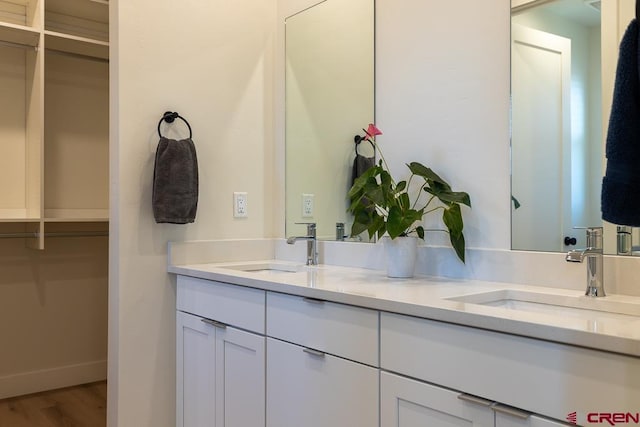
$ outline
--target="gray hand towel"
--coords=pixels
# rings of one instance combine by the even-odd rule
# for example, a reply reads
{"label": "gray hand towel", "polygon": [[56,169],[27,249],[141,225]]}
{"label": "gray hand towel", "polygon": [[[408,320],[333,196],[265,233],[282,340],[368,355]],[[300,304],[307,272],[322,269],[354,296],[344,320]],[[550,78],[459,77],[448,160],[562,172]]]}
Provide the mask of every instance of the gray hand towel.
{"label": "gray hand towel", "polygon": [[355,180],[359,177],[366,171],[375,165],[375,157],[366,157],[356,153],[356,157],[354,159],[352,170],[352,174],[351,185],[353,186]]}
{"label": "gray hand towel", "polygon": [[154,172],[152,203],[154,216],[157,223],[169,223],[180,224],[193,223],[195,219],[198,199],[198,169],[195,145],[191,139],[175,140],[161,137],[156,152]]}

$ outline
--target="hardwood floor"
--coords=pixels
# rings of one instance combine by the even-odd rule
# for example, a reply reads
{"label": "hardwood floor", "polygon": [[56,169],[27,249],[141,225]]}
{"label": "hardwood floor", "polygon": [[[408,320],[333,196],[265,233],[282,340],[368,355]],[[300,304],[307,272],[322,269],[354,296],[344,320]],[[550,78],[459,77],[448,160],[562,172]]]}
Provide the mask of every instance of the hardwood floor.
{"label": "hardwood floor", "polygon": [[106,427],[106,404],[107,386],[105,381],[88,384],[0,400],[0,427]]}

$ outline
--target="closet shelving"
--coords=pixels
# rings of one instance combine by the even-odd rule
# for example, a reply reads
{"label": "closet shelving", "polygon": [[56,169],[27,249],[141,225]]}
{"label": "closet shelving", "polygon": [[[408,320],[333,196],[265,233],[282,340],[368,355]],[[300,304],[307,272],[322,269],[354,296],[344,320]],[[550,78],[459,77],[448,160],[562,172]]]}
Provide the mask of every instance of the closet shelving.
{"label": "closet shelving", "polygon": [[12,224],[11,229],[37,232],[40,238],[27,240],[28,246],[43,249],[47,223],[108,223],[108,50],[108,0],[0,0],[0,118],[0,223]]}

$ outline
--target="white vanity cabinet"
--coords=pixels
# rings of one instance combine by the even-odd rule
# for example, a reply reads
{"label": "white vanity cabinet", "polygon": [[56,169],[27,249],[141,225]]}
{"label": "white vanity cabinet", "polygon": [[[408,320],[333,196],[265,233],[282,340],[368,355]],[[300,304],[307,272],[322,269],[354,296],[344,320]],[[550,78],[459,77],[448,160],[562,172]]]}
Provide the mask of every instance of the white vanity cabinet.
{"label": "white vanity cabinet", "polygon": [[[380,365],[382,370],[462,392],[462,396],[481,396],[479,407],[496,414],[495,426],[541,426],[562,425],[568,414],[576,411],[580,425],[588,412],[607,407],[610,412],[634,409],[628,403],[640,401],[640,359],[632,357],[452,324],[389,313],[381,313],[381,352]],[[403,387],[396,386],[388,388],[383,378],[381,392],[383,413],[396,405],[394,394]],[[383,422],[382,427],[396,425]],[[402,377],[404,385],[411,380]]]}
{"label": "white vanity cabinet", "polygon": [[468,425],[480,427],[542,427],[563,426],[569,414],[575,412],[578,424],[583,424],[591,411],[630,411],[640,399],[640,358],[438,321],[317,299],[180,276],[178,280],[178,427],[223,426],[309,427],[342,426],[407,427],[453,425]]}
{"label": "white vanity cabinet", "polygon": [[318,427],[335,426],[364,427],[377,426],[379,422],[379,408],[378,330],[379,316],[378,311],[270,292],[267,295],[267,402],[267,427]]}
{"label": "white vanity cabinet", "polygon": [[264,291],[180,276],[178,280],[177,345],[176,363],[177,367],[177,427],[263,427],[265,423],[265,348],[264,325]]}

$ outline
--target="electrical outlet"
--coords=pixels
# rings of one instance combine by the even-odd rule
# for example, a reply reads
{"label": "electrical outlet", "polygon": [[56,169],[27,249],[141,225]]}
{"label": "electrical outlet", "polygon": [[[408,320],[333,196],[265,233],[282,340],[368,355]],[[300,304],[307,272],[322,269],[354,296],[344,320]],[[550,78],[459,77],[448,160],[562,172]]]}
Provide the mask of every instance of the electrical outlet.
{"label": "electrical outlet", "polygon": [[314,205],[314,194],[302,194],[302,217],[305,218],[309,218],[313,217]]}
{"label": "electrical outlet", "polygon": [[233,192],[234,200],[233,206],[234,210],[234,218],[241,218],[248,217],[248,197],[246,192]]}

